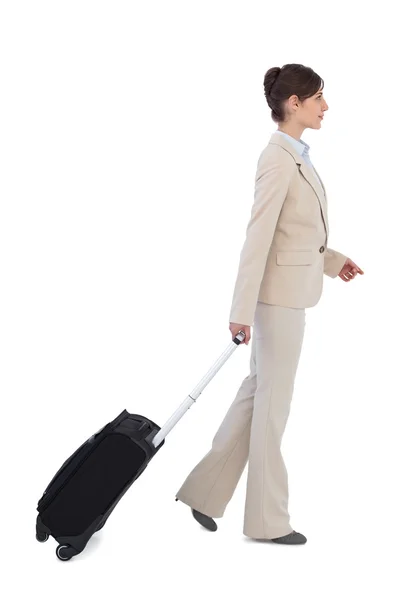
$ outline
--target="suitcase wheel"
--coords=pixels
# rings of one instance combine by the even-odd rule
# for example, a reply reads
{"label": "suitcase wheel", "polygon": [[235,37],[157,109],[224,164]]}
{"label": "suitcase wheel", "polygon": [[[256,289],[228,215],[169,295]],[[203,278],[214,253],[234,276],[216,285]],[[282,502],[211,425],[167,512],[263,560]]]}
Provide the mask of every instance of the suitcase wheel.
{"label": "suitcase wheel", "polygon": [[47,541],[49,539],[49,535],[47,533],[38,531],[36,534],[36,537],[37,541],[42,542],[42,543]]}
{"label": "suitcase wheel", "polygon": [[56,554],[58,558],[62,561],[67,561],[71,559],[74,556],[79,553],[79,552],[69,545],[59,545],[56,550]]}

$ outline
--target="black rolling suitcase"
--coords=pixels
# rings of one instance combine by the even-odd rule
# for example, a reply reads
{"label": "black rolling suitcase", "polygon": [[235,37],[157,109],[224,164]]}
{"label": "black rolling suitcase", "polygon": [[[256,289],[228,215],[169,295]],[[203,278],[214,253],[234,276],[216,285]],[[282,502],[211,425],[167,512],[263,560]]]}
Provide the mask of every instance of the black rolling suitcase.
{"label": "black rolling suitcase", "polygon": [[46,488],[37,506],[36,539],[41,542],[46,542],[51,535],[58,543],[56,554],[60,560],[65,561],[82,552],[92,535],[103,527],[114,508],[132,484],[140,475],[164,443],[167,434],[196,400],[206,386],[237,347],[244,339],[244,333],[240,331],[212,367],[162,428],[146,417],[122,411],[116,418],[86,440],[64,463]]}

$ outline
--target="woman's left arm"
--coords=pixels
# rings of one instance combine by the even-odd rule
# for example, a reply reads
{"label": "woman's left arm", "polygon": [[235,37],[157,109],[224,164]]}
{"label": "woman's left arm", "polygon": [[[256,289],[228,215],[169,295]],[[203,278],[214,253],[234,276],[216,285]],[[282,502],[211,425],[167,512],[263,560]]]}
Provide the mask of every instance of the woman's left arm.
{"label": "woman's left arm", "polygon": [[328,275],[329,277],[334,278],[338,276],[346,261],[347,257],[339,252],[334,250],[330,248],[326,248],[324,255],[324,274]]}
{"label": "woman's left arm", "polygon": [[357,266],[352,260],[341,253],[330,248],[326,248],[324,256],[324,273],[332,278],[334,278],[338,276],[345,281],[350,281],[358,274],[356,273],[364,274],[364,271]]}

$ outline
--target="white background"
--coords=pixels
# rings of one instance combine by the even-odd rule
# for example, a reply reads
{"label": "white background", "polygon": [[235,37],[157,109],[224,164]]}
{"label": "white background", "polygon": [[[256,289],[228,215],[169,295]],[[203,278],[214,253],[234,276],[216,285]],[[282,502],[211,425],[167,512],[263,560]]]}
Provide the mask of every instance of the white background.
{"label": "white background", "polygon": [[[1,344],[2,582],[7,598],[167,597],[182,599],[260,597],[323,599],[370,597],[397,598],[399,478],[398,293],[398,35],[392,2],[327,4],[316,2],[225,2],[20,1],[2,1],[0,18],[1,102]],[[231,341],[228,319],[240,252],[251,207],[257,159],[275,129],[262,90],[266,70],[292,61],[309,65],[325,80],[325,97],[330,107],[319,131],[306,130],[302,138],[311,145],[310,155],[328,190],[331,247],[352,258],[366,273],[349,283],[324,276],[324,294],[317,306],[306,310],[306,330],[290,416],[282,447],[289,476],[291,525],[308,537],[307,545],[294,547],[248,541],[242,534],[246,471],[215,534],[201,528],[174,495],[188,473],[209,449],[213,436],[249,368],[250,346],[241,345],[174,429],[161,450],[81,555],[64,564],[56,558],[54,538],[41,545],[35,539],[36,503],[53,475],[77,446],[125,408],[163,424]]]}

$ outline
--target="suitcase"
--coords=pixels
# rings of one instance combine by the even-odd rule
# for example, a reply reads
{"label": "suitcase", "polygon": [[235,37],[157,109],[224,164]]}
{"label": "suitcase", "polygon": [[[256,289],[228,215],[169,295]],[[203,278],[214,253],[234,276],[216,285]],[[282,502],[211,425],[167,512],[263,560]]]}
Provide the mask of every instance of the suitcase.
{"label": "suitcase", "polygon": [[49,483],[37,505],[36,538],[39,542],[46,542],[51,535],[58,543],[56,554],[61,561],[67,561],[84,550],[92,535],[102,528],[115,507],[132,484],[141,474],[154,456],[164,444],[166,436],[196,400],[203,390],[238,346],[245,338],[244,332],[240,331],[201,380],[165,424],[162,428],[145,416],[130,413],[124,410],[112,421],[107,424],[89,438],[65,461]]}

